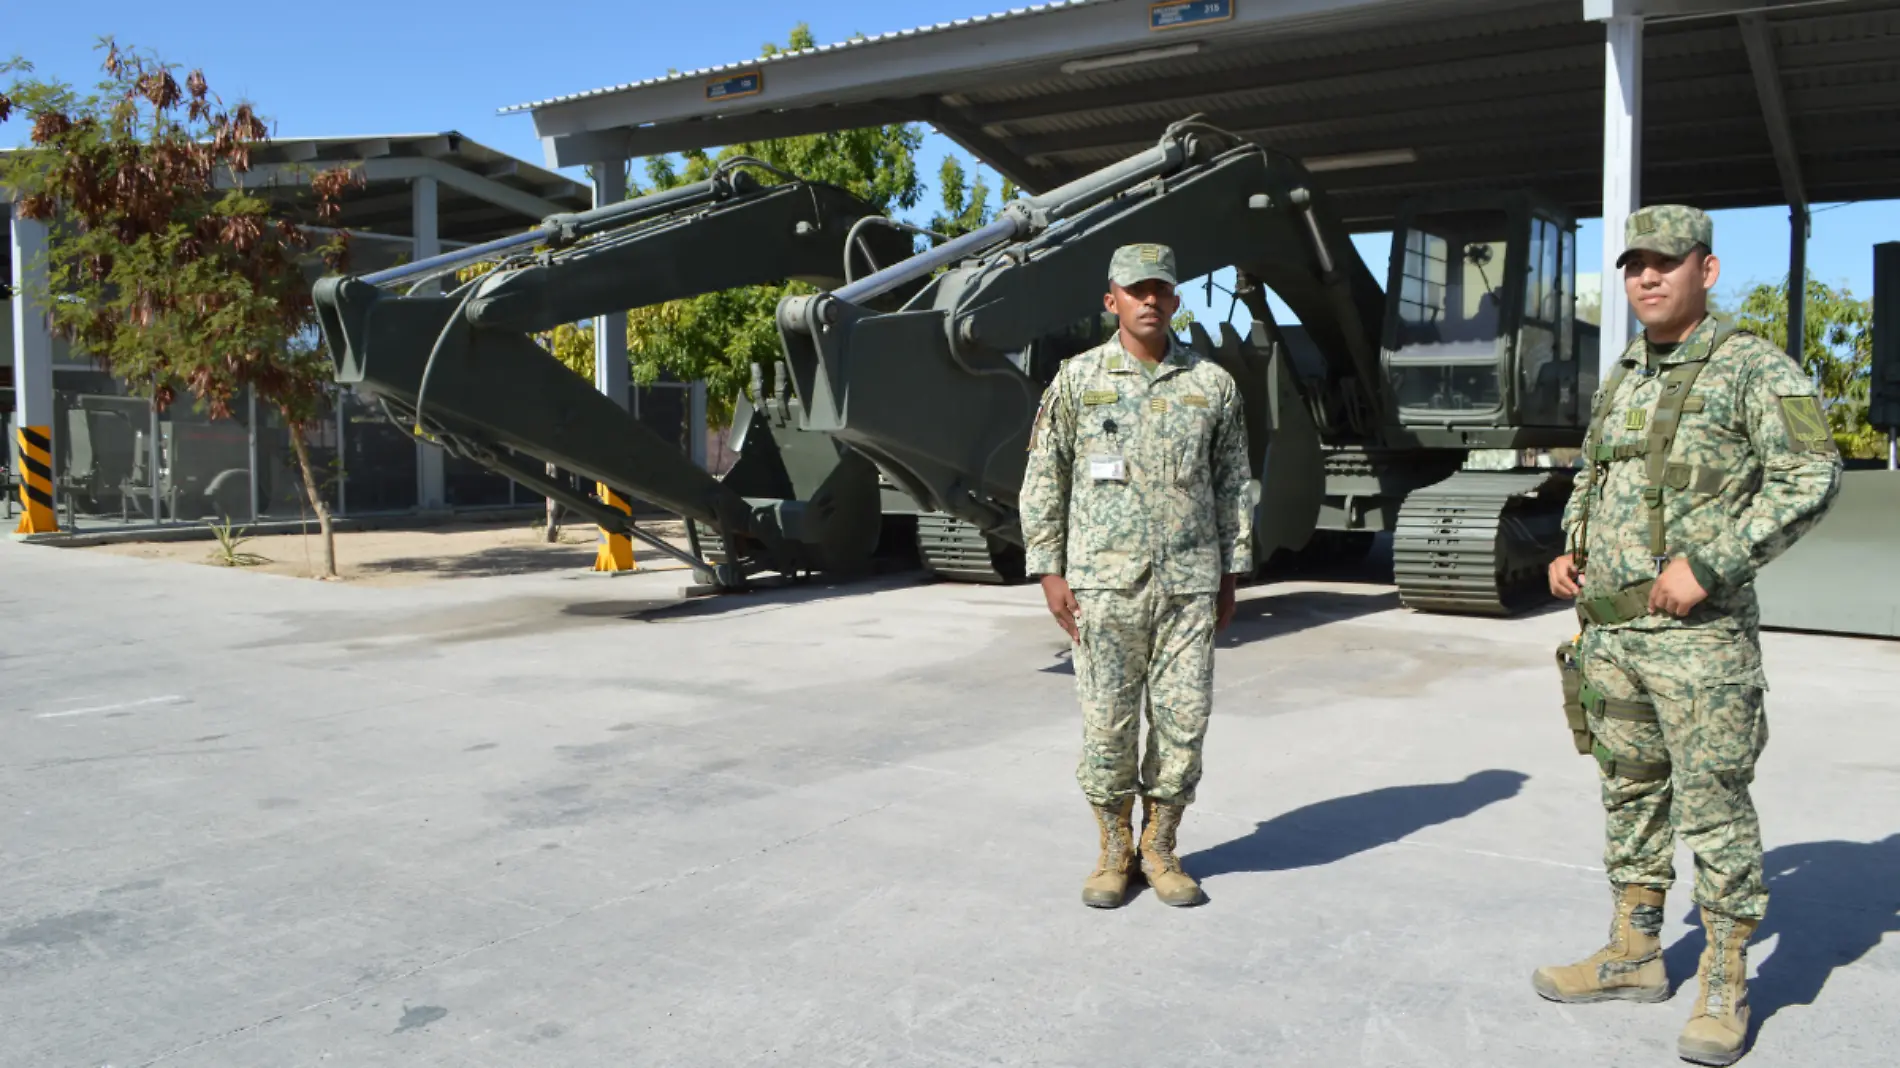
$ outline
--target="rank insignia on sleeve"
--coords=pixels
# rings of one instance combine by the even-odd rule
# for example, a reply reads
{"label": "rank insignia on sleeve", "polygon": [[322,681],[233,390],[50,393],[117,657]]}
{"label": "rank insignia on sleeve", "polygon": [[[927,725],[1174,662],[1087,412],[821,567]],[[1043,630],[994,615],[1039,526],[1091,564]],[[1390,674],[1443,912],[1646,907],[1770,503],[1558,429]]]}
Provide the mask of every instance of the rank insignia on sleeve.
{"label": "rank insignia on sleeve", "polygon": [[1647,410],[1639,408],[1633,408],[1626,413],[1624,428],[1631,431],[1639,431],[1643,429],[1646,423]]}
{"label": "rank insignia on sleeve", "polygon": [[1814,452],[1832,452],[1836,448],[1817,396],[1809,395],[1778,397],[1781,416],[1791,442],[1797,449]]}

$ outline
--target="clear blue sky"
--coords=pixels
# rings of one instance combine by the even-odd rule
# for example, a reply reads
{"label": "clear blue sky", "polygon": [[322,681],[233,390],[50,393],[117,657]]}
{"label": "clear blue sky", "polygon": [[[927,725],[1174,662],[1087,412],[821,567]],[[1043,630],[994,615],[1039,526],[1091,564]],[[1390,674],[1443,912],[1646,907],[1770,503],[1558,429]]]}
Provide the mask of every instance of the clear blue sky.
{"label": "clear blue sky", "polygon": [[[278,136],[406,133],[451,130],[538,164],[544,159],[528,115],[497,116],[502,106],[756,56],[763,42],[784,40],[794,22],[804,18],[821,41],[913,27],[1013,6],[996,0],[810,0],[793,6],[765,0],[729,0],[718,5],[645,3],[544,8],[495,0],[466,0],[448,7],[413,11],[385,0],[336,0],[317,6],[252,9],[182,8],[121,0],[57,3],[4,0],[0,55],[22,55],[44,76],[88,86],[99,73],[95,39],[107,33],[187,68],[200,67],[227,102],[248,98],[275,122]],[[1823,208],[1815,214],[1808,262],[1816,277],[1865,297],[1871,289],[1871,244],[1900,237],[1900,201]],[[1717,246],[1726,267],[1719,293],[1729,297],[1753,282],[1778,281],[1787,270],[1788,232],[1785,208],[1716,212]],[[1600,259],[1601,229],[1591,220],[1580,232],[1579,271],[1593,272]],[[1369,264],[1383,280],[1387,237],[1366,234],[1358,242]],[[932,134],[919,169],[932,180],[949,143]],[[0,128],[0,143],[18,145],[25,131],[18,118]],[[1225,313],[1229,302],[1216,293],[1215,309]],[[935,206],[934,188],[921,210]]]}

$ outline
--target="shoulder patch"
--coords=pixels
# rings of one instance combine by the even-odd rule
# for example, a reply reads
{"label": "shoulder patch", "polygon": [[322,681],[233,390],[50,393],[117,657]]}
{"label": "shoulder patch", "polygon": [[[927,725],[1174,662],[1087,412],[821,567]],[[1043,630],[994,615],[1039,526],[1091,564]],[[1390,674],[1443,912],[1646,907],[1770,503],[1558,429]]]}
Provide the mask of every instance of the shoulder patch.
{"label": "shoulder patch", "polygon": [[1835,453],[1835,444],[1818,398],[1813,395],[1778,396],[1779,411],[1790,440],[1798,450],[1826,453]]}

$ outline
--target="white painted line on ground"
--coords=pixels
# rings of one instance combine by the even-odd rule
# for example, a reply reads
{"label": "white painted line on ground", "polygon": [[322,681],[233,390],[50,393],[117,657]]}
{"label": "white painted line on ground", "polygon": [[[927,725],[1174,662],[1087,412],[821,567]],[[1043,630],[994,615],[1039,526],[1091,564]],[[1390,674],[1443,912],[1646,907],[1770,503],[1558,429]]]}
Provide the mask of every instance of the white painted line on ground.
{"label": "white painted line on ground", "polygon": [[156,705],[180,703],[188,699],[181,695],[167,695],[114,704],[38,714],[35,718],[40,719],[59,718]]}

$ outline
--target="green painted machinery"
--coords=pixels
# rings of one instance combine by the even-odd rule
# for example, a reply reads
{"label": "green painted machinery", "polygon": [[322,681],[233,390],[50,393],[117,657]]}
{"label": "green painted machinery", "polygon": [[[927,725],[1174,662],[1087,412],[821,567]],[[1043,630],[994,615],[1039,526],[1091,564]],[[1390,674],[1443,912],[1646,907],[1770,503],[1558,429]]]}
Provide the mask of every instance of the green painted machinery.
{"label": "green painted machinery", "polygon": [[[1295,160],[1190,119],[1171,126],[1154,148],[1066,186],[1012,203],[987,227],[827,293],[786,299],[778,312],[787,365],[809,429],[828,434],[863,454],[924,509],[951,517],[991,541],[1020,545],[1016,509],[1030,420],[1055,366],[1036,358],[1040,341],[1099,311],[1111,250],[1137,240],[1170,244],[1184,279],[1234,267],[1237,299],[1254,319],[1245,335],[1222,323],[1219,340],[1194,327],[1191,345],[1235,374],[1245,400],[1253,465],[1260,487],[1256,560],[1294,551],[1363,552],[1376,532],[1392,532],[1399,594],[1410,607],[1459,613],[1504,614],[1544,595],[1543,569],[1562,547],[1558,523],[1572,483],[1567,468],[1466,469],[1476,449],[1515,453],[1580,445],[1596,380],[1595,329],[1574,319],[1574,220],[1527,191],[1472,195],[1414,203],[1396,228],[1389,286],[1381,290],[1312,177]],[[1268,289],[1292,308],[1302,325],[1284,330],[1272,320]],[[872,306],[902,286],[923,286],[895,312]]]}
{"label": "green painted machinery", "polygon": [[[1501,614],[1538,589],[1570,482],[1566,469],[1466,470],[1473,450],[1526,450],[1579,444],[1596,376],[1592,333],[1574,320],[1574,223],[1529,193],[1488,194],[1412,205],[1397,231],[1389,286],[1380,289],[1310,175],[1294,160],[1190,119],[1169,128],[1154,148],[1061,188],[1010,203],[991,225],[913,256],[911,237],[839,190],[790,177],[769,186],[750,177],[756,161],[733,161],[705,182],[546,222],[530,233],[363,278],[324,278],[315,295],[336,374],[445,447],[686,561],[710,583],[731,589],[760,573],[856,572],[910,538],[929,571],[962,581],[1020,581],[1021,551],[1015,508],[1031,414],[1061,361],[1106,337],[1100,303],[1110,251],[1133,240],[1172,244],[1186,278],[1233,266],[1250,329],[1193,330],[1192,346],[1236,374],[1246,402],[1252,461],[1261,489],[1258,560],[1294,552],[1361,553],[1375,532],[1391,531],[1401,596],[1415,608]],[[722,480],[708,475],[542,351],[531,336],[558,324],[691,294],[788,278],[807,279],[821,292],[784,300],[777,313],[784,360],[755,372],[731,437],[741,459]],[[547,463],[687,518],[693,548],[681,552],[544,471]],[[444,294],[421,293],[415,282],[489,259],[495,269]],[[1268,310],[1269,289],[1294,309],[1301,325],[1281,329]]]}

